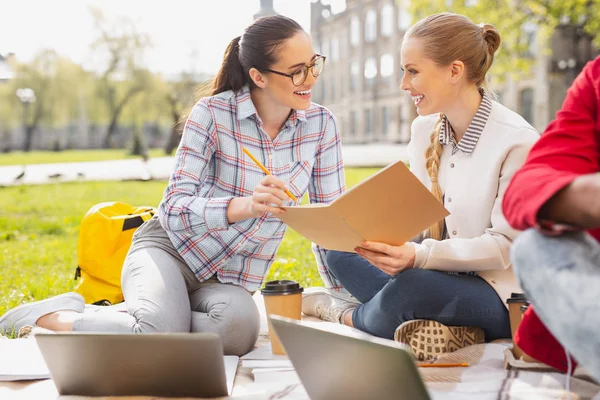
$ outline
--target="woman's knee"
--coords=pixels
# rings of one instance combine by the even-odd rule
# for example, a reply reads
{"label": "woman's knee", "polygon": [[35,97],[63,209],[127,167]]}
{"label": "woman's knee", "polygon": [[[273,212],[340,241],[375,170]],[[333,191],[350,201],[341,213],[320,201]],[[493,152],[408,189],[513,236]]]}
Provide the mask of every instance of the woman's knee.
{"label": "woman's knee", "polygon": [[352,273],[352,265],[355,265],[357,261],[362,262],[367,262],[358,255],[354,253],[331,250],[327,250],[326,257],[327,266],[334,276],[339,279],[342,274],[347,273]]}
{"label": "woman's knee", "polygon": [[158,307],[155,303],[149,301],[143,302],[139,308],[132,312],[135,322],[133,329],[135,333],[148,333],[171,332],[190,332],[191,316],[191,310],[187,309],[175,310],[169,310],[162,307]]}
{"label": "woman's knee", "polygon": [[222,336],[223,345],[225,354],[241,356],[252,350],[258,338],[260,327],[260,318],[258,310],[254,302],[251,298],[249,301],[237,305],[233,307],[229,306],[227,314],[223,316],[225,321]]}
{"label": "woman's knee", "polygon": [[526,274],[530,268],[538,265],[539,261],[538,253],[545,250],[543,249],[548,245],[546,237],[534,229],[528,229],[520,234],[511,245],[511,260],[513,264],[516,275]]}
{"label": "woman's knee", "polygon": [[377,304],[376,323],[381,324],[381,319],[393,320],[397,324],[423,316],[431,313],[433,307],[430,289],[431,277],[438,271],[432,271],[415,268],[406,270],[390,279],[387,283],[372,301]]}
{"label": "woman's knee", "polygon": [[344,264],[348,257],[348,255],[353,253],[348,253],[339,251],[331,250],[326,251],[326,258],[327,266],[331,272],[335,275],[338,270],[339,270],[341,265]]}
{"label": "woman's knee", "polygon": [[260,318],[257,306],[249,292],[239,286],[227,284],[218,284],[209,288],[203,288],[198,291],[203,297],[192,316],[192,330],[202,332],[213,332],[218,334],[221,338],[225,354],[241,356],[250,351],[255,344],[259,334],[260,324]]}
{"label": "woman's knee", "polygon": [[516,275],[520,280],[543,279],[544,272],[550,273],[555,270],[570,269],[574,267],[583,268],[591,262],[595,264],[594,259],[600,259],[600,246],[589,234],[582,232],[564,234],[558,237],[545,235],[533,229],[528,229],[520,234],[511,246],[511,257]]}

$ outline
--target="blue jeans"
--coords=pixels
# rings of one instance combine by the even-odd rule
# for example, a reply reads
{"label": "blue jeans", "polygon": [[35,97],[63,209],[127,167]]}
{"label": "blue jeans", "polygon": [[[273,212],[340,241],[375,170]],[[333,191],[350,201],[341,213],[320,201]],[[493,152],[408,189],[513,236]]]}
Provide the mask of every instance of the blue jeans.
{"label": "blue jeans", "polygon": [[327,251],[327,267],[346,289],[363,304],[358,306],[351,317],[356,328],[377,336],[392,339],[397,327],[404,322],[417,319],[434,320],[446,325],[455,326],[476,326],[484,329],[487,341],[503,338],[511,338],[511,333],[508,312],[505,306],[493,288],[479,276],[455,275],[438,271],[422,269],[408,269],[393,277],[381,271],[357,254],[334,251]]}
{"label": "blue jeans", "polygon": [[528,230],[519,235],[511,250],[511,254],[517,276],[524,291],[533,305],[538,316],[557,339],[596,380],[600,380],[600,303],[598,299],[600,294],[600,244],[587,233],[572,233],[557,237],[547,237],[534,230]]}

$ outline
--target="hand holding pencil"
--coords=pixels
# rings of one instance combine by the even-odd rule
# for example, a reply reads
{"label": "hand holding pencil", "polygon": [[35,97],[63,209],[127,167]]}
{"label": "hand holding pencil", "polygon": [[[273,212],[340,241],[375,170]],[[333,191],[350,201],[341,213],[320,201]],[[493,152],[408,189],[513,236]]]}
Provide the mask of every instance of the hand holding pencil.
{"label": "hand holding pencil", "polygon": [[[272,175],[270,171],[257,159],[245,148],[243,148],[244,153],[249,156],[256,165],[267,175]],[[286,188],[284,188],[284,192],[294,201],[297,202],[297,198]]]}
{"label": "hand holding pencil", "polygon": [[266,175],[259,183],[254,190],[249,207],[250,211],[254,216],[258,217],[267,212],[275,214],[282,214],[286,211],[278,206],[283,206],[283,202],[291,199],[297,202],[297,199],[289,190],[284,182],[273,175],[245,148],[243,148],[244,153],[249,156],[252,160]]}

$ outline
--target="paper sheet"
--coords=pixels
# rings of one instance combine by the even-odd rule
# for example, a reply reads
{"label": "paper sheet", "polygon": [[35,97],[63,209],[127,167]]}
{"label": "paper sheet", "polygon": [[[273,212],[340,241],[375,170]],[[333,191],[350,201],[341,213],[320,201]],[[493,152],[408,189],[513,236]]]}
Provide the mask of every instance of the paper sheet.
{"label": "paper sheet", "polygon": [[242,366],[245,368],[293,368],[291,361],[287,360],[242,360]]}
{"label": "paper sheet", "polygon": [[242,355],[242,360],[288,360],[288,357],[284,355],[276,355],[272,353],[271,343],[267,344],[259,347],[250,352],[243,356]]}
{"label": "paper sheet", "polygon": [[49,372],[37,344],[36,340],[30,339],[4,339],[0,340],[0,381],[13,381],[22,380],[45,379],[51,378]]}
{"label": "paper sheet", "polygon": [[224,356],[224,362],[226,379],[227,383],[228,393],[231,395],[233,389],[235,377],[236,376],[239,358],[238,356]]}

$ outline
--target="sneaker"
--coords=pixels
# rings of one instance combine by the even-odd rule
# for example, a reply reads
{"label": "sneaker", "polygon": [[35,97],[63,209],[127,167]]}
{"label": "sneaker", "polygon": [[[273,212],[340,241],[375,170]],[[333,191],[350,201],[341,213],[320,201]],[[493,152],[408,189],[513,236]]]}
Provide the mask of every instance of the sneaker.
{"label": "sneaker", "polygon": [[83,312],[85,307],[85,300],[80,294],[72,292],[48,298],[48,299],[20,305],[8,311],[0,317],[0,332],[7,331],[17,332],[26,325],[35,326],[36,321],[41,317],[50,313],[63,310],[71,310],[79,312]]}
{"label": "sneaker", "polygon": [[436,321],[428,320],[414,320],[405,322],[398,327],[395,332],[394,339],[399,342],[407,344],[419,360],[427,360],[433,358],[439,354],[452,352],[467,346],[484,342],[485,336],[483,329],[478,327],[456,326],[446,326]]}
{"label": "sneaker", "polygon": [[342,317],[345,312],[350,309],[355,308],[360,304],[354,297],[320,287],[307,288],[303,293],[302,306],[302,312],[308,316],[313,316],[328,322],[342,323]]}

